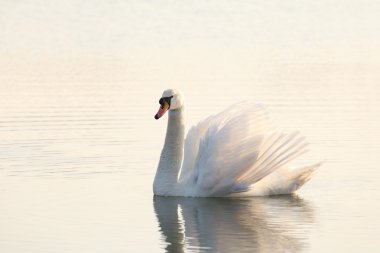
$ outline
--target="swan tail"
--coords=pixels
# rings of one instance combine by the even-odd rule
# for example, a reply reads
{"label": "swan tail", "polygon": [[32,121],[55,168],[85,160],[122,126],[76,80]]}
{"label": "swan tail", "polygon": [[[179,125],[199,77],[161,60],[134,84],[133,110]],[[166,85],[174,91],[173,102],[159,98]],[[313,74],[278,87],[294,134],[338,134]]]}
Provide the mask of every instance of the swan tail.
{"label": "swan tail", "polygon": [[232,192],[230,196],[239,197],[254,196],[258,196],[279,195],[290,194],[296,191],[307,182],[310,180],[322,163],[318,163],[312,165],[291,169],[287,167],[283,167],[272,173],[258,182],[244,189],[243,188],[238,191]]}
{"label": "swan tail", "polygon": [[309,166],[298,168],[294,173],[293,171],[294,175],[293,178],[296,183],[295,187],[293,191],[295,191],[297,190],[303,185],[310,180],[315,173],[318,168],[322,165],[322,162],[319,162],[319,163]]}
{"label": "swan tail", "polygon": [[313,165],[297,168],[295,169],[283,168],[265,178],[252,186],[252,195],[260,196],[271,195],[290,194],[296,191],[307,182],[310,180],[322,163],[318,163]]}

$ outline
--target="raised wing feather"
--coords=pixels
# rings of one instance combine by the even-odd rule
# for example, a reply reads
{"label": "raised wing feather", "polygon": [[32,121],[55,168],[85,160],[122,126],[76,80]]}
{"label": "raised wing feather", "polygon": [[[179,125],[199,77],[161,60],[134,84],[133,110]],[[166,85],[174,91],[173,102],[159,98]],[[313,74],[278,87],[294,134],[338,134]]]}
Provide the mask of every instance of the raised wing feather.
{"label": "raised wing feather", "polygon": [[183,165],[180,178],[180,182],[185,183],[188,190],[194,191],[188,194],[203,196],[225,195],[237,184],[236,179],[242,175],[254,165],[257,160],[260,153],[260,147],[265,139],[265,136],[271,129],[265,108],[260,105],[254,105],[246,103],[241,103],[235,105],[224,111],[216,115],[211,116],[190,129],[185,142],[185,152]]}
{"label": "raised wing feather", "polygon": [[185,141],[184,160],[179,180],[185,190],[184,195],[193,196],[223,196],[233,193],[242,192],[251,190],[251,186],[307,151],[305,139],[297,133],[287,134],[273,131],[264,107],[260,105],[254,105],[246,103],[239,103],[220,113],[209,117],[190,129]]}

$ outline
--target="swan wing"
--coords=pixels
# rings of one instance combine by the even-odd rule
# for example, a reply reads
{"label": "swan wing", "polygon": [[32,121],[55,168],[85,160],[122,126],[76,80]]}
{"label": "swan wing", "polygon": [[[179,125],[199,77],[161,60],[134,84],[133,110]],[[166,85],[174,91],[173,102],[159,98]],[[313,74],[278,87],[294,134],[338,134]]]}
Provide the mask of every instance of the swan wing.
{"label": "swan wing", "polygon": [[210,136],[210,129],[215,129],[220,128],[230,119],[234,117],[240,108],[246,108],[248,104],[240,103],[230,107],[216,115],[212,115],[201,121],[196,125],[190,128],[188,132],[185,140],[184,149],[184,159],[181,171],[180,180],[181,181],[187,180],[192,174],[196,163],[199,159],[198,160],[199,151],[201,147],[201,143],[205,142],[206,136]]}
{"label": "swan wing", "polygon": [[190,129],[185,141],[185,154],[180,179],[188,196],[223,196],[237,192],[249,191],[251,186],[304,152],[307,145],[302,137],[295,133],[288,135],[273,131],[264,106],[241,103],[233,106],[218,114],[209,117]]}

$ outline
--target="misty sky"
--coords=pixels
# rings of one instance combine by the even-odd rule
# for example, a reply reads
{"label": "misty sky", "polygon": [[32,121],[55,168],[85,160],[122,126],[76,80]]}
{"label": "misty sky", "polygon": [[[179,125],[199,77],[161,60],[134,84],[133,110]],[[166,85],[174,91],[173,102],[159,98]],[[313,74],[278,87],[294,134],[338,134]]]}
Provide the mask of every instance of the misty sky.
{"label": "misty sky", "polygon": [[326,0],[320,1],[309,0],[305,1],[180,1],[79,1],[74,0],[62,1],[25,0],[11,1],[2,0],[0,4],[0,53],[4,55],[20,56],[30,56],[91,55],[128,55],[136,51],[175,50],[206,50],[243,51],[272,54],[286,54],[316,52],[320,54],[335,54],[343,59],[348,58],[376,59],[380,54],[378,47],[380,43],[380,2],[375,0],[330,1]]}

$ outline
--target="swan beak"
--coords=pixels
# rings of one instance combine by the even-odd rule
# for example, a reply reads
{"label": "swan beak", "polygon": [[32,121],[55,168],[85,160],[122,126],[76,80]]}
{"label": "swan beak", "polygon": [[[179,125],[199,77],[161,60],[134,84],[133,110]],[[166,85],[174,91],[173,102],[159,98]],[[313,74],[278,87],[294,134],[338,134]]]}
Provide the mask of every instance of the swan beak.
{"label": "swan beak", "polygon": [[156,120],[162,117],[166,112],[169,108],[169,104],[165,101],[162,106],[161,105],[157,113],[154,117]]}

